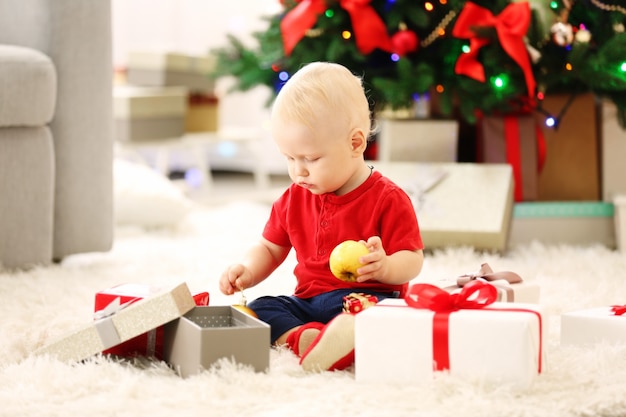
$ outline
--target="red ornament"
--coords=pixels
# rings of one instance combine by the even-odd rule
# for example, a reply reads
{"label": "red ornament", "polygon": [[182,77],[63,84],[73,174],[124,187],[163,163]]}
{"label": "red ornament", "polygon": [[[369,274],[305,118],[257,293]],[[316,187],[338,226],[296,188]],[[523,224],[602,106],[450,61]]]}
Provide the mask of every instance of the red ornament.
{"label": "red ornament", "polygon": [[400,30],[394,34],[391,38],[392,47],[392,51],[400,56],[404,56],[409,53],[416,51],[418,48],[419,42],[418,38],[414,31],[408,30]]}

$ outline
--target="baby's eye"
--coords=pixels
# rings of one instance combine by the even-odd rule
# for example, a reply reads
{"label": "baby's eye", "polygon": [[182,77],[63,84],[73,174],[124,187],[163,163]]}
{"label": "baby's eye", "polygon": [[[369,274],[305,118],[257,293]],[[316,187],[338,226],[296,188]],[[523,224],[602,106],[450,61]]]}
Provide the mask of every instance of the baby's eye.
{"label": "baby's eye", "polygon": [[305,161],[310,162],[314,162],[320,159],[320,157],[309,157],[305,159],[307,160]]}

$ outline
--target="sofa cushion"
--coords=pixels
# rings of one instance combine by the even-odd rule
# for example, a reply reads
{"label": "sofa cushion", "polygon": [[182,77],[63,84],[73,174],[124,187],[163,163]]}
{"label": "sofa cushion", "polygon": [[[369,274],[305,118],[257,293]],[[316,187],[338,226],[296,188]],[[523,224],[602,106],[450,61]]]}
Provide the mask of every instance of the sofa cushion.
{"label": "sofa cushion", "polygon": [[30,48],[0,44],[0,127],[33,127],[42,126],[50,122],[53,116],[55,107],[57,86],[55,66],[50,58],[41,52]]}

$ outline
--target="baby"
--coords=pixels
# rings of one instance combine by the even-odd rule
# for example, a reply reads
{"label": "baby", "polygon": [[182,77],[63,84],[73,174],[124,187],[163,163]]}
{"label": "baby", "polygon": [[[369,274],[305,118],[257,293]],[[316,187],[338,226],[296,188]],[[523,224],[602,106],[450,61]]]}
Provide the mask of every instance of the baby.
{"label": "baby", "polygon": [[[354,315],[342,312],[344,297],[354,291],[376,296],[380,302],[383,298],[404,296],[410,280],[420,273],[423,262],[423,245],[414,208],[409,197],[402,189],[365,162],[364,153],[372,127],[369,104],[360,79],[343,66],[334,63],[314,62],[304,66],[287,81],[275,99],[271,114],[271,128],[274,141],[287,160],[289,176],[293,182],[274,204],[259,242],[249,249],[241,263],[229,266],[220,277],[220,289],[225,295],[254,286],[268,277],[285,260],[291,249],[295,250],[297,262],[294,272],[297,282],[293,295],[259,297],[248,305],[260,318],[271,326],[271,342],[276,346],[287,345],[300,359],[300,364],[305,370],[316,371],[345,369],[354,362]],[[363,265],[355,282],[346,282],[338,279],[330,272],[329,255],[335,246],[348,239],[364,241],[370,252],[359,260]]]}

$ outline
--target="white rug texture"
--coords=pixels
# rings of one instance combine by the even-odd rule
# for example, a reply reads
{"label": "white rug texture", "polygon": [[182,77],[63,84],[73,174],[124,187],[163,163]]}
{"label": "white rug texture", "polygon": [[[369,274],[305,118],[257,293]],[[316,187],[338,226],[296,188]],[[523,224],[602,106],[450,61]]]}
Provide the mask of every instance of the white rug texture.
{"label": "white rug texture", "polygon": [[[626,345],[598,345],[587,347],[560,346],[560,314],[568,311],[617,304],[626,304],[626,256],[602,247],[545,246],[538,243],[513,249],[503,255],[476,252],[469,248],[452,248],[427,254],[422,274],[415,281],[435,281],[475,271],[485,261],[495,270],[510,270],[519,273],[526,282],[539,284],[547,329],[545,344],[547,360],[545,370],[529,389],[520,391],[440,374],[429,383],[419,385],[363,384],[355,381],[353,369],[311,375],[302,371],[295,356],[286,349],[271,349],[269,372],[259,373],[225,360],[197,375],[183,379],[162,362],[143,360],[125,363],[100,356],[81,364],[68,365],[51,359],[29,356],[36,348],[92,320],[95,292],[122,283],[174,284],[185,281],[193,292],[209,291],[212,305],[236,304],[238,296],[225,297],[218,290],[218,276],[227,265],[240,259],[247,246],[258,239],[269,211],[269,205],[250,202],[235,202],[209,208],[194,207],[181,221],[166,228],[118,226],[114,247],[110,252],[75,255],[59,264],[20,272],[0,270],[0,416],[299,416],[415,416],[438,417],[490,416],[499,417],[622,416],[626,415]],[[263,294],[291,294],[293,287],[293,253],[272,277],[246,293],[249,300]]]}

